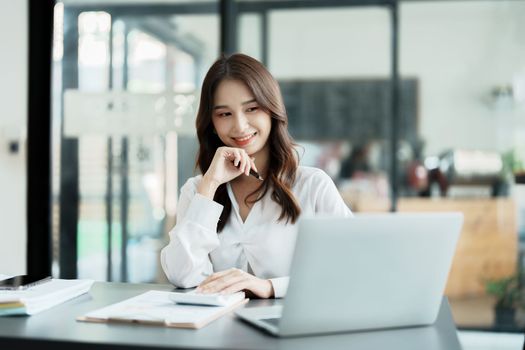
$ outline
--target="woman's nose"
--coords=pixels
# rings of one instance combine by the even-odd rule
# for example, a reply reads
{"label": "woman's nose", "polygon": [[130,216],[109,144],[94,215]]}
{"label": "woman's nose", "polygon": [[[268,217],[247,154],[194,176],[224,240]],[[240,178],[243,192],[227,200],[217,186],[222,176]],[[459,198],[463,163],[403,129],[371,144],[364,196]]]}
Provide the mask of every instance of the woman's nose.
{"label": "woman's nose", "polygon": [[237,131],[241,132],[245,130],[248,125],[248,121],[244,113],[238,113],[235,119],[235,125],[236,131]]}

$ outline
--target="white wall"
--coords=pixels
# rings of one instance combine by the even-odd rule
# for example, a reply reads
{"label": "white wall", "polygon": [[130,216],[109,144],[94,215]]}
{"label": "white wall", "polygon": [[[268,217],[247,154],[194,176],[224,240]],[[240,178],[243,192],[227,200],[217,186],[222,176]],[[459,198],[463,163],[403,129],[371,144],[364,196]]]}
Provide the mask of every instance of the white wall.
{"label": "white wall", "polygon": [[22,274],[26,272],[26,153],[25,144],[17,154],[9,154],[8,149],[8,140],[20,140],[24,138],[27,126],[27,89],[28,69],[27,65],[28,43],[28,7],[27,0],[0,0],[0,44],[2,48],[0,56],[0,182],[0,274]]}
{"label": "white wall", "polygon": [[[460,147],[503,151],[519,143],[525,129],[525,115],[522,108],[507,110],[494,110],[485,101],[490,90],[497,85],[512,83],[518,76],[525,77],[525,1],[458,1],[402,3],[400,9],[400,69],[403,76],[419,78],[420,84],[420,132],[426,143],[426,154],[438,153],[446,147]],[[390,27],[389,12],[380,8],[362,9],[310,10],[273,11],[270,16],[270,47],[269,68],[277,78],[323,78],[386,77],[390,71]],[[248,47],[257,37],[242,36],[241,48]]]}
{"label": "white wall", "polygon": [[436,3],[403,5],[401,14],[402,24],[401,70],[404,74],[419,77],[421,82],[421,131],[428,143],[428,150],[435,152],[444,144],[457,147],[488,149],[504,151],[518,142],[516,131],[525,124],[517,118],[525,119],[525,115],[522,110],[496,110],[486,100],[491,89],[499,85],[511,84],[518,75],[525,73],[525,2],[515,1],[468,1],[456,4]]}
{"label": "white wall", "polygon": [[[512,147],[525,148],[525,106],[507,110],[494,110],[486,101],[490,90],[497,85],[512,83],[516,79],[522,79],[522,90],[525,91],[525,1],[507,0],[479,0],[445,1],[400,1],[400,68],[403,76],[419,78],[420,84],[420,132],[426,143],[425,154],[438,153],[449,147],[457,147],[504,151]],[[382,7],[292,10],[269,11],[269,68],[277,78],[327,78],[388,77],[390,70],[390,13]],[[240,22],[240,50],[260,59],[260,44],[259,21],[256,15],[242,15]],[[203,27],[196,16],[184,16],[180,19],[192,32],[199,33],[199,28],[206,28],[205,34],[197,36],[210,48],[217,48],[218,26]],[[145,0],[109,0],[115,3],[143,3]],[[92,3],[92,0],[65,0],[66,4]],[[216,50],[212,49],[206,59],[213,62]],[[163,2],[179,2],[184,0],[163,0]],[[217,32],[210,36],[214,27]]]}

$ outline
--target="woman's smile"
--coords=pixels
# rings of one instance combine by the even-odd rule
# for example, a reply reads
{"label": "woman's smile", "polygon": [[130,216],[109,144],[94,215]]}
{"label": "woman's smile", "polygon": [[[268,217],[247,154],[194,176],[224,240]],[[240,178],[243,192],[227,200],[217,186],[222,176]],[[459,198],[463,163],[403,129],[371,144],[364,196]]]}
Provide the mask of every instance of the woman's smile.
{"label": "woman's smile", "polygon": [[258,133],[256,132],[244,136],[238,137],[234,137],[232,138],[237,146],[242,147],[247,145],[251,143],[256,135]]}

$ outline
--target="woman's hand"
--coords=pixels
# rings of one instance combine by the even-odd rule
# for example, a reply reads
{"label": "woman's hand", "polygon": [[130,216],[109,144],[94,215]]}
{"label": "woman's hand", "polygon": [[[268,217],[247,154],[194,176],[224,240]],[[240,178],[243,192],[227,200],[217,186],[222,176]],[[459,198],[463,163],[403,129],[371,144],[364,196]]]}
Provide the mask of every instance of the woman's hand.
{"label": "woman's hand", "polygon": [[273,284],[268,280],[258,278],[248,273],[236,268],[232,268],[227,270],[215,273],[210,276],[199,285],[195,292],[205,293],[203,294],[215,293],[229,294],[245,290],[249,291],[259,298],[270,298],[274,296]]}
{"label": "woman's hand", "polygon": [[216,189],[222,184],[228,182],[242,174],[249,176],[250,169],[257,171],[254,161],[243,149],[228,147],[219,147],[216,152],[208,169],[204,175],[198,189],[199,193],[211,199],[213,199]]}

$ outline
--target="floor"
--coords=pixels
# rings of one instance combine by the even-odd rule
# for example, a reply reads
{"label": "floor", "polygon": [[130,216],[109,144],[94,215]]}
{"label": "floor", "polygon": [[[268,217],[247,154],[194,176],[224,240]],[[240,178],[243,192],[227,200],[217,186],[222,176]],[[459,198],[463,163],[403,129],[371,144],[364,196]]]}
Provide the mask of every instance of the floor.
{"label": "floor", "polygon": [[[460,299],[449,299],[454,320],[459,327],[490,328],[494,322],[494,298],[485,296]],[[463,350],[517,350],[522,349],[525,341],[525,337],[523,333],[505,333],[485,331],[463,331],[459,330],[458,335]],[[525,316],[522,312],[518,312],[516,320],[520,326],[525,325]]]}
{"label": "floor", "polygon": [[499,333],[483,332],[459,331],[458,336],[463,349],[464,350],[516,350],[523,349],[524,341],[524,335],[517,333]]}

